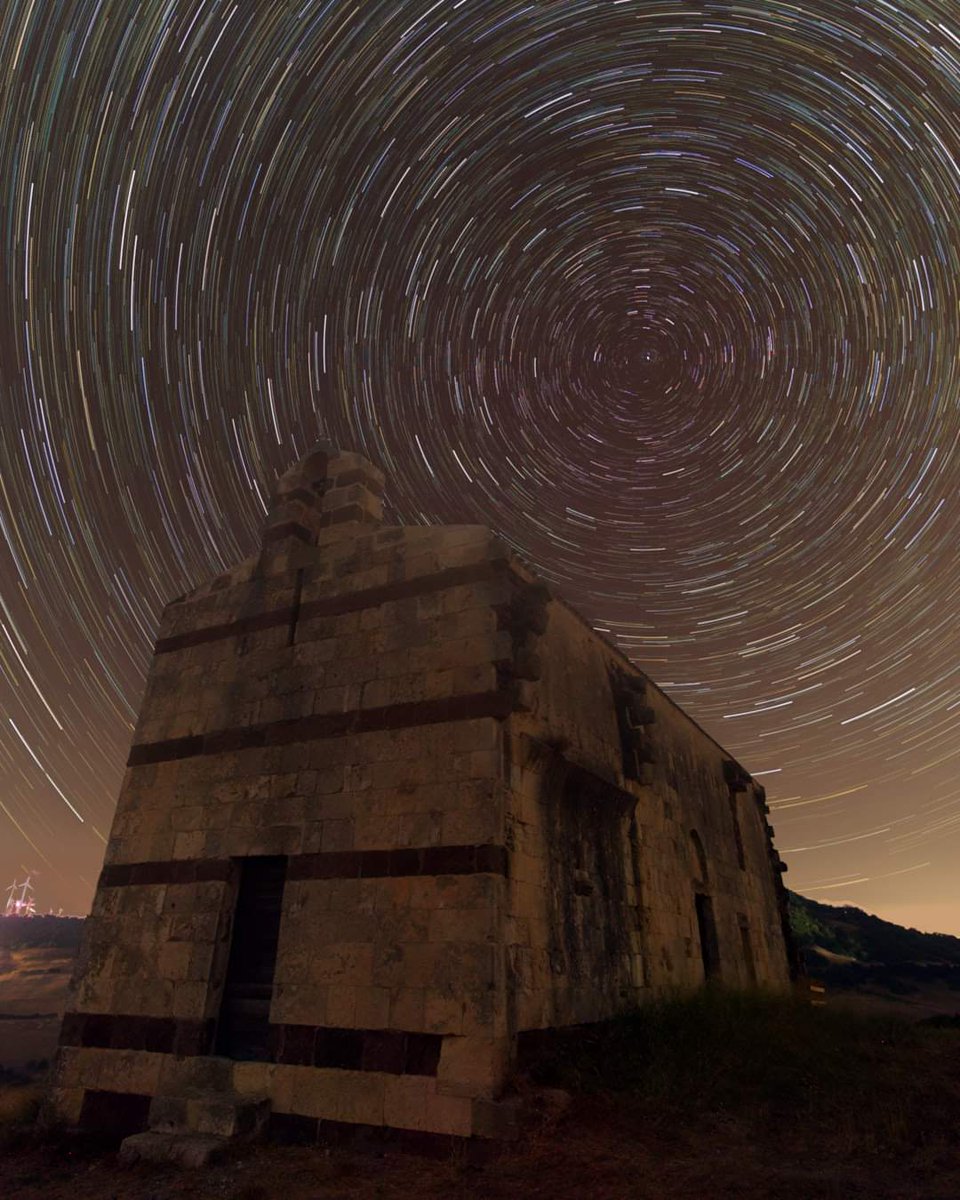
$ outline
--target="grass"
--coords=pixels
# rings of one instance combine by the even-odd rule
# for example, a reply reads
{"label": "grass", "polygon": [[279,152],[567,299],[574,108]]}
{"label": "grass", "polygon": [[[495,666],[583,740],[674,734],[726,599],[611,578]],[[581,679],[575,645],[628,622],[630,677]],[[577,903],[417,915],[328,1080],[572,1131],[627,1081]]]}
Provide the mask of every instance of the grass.
{"label": "grass", "polygon": [[657,1002],[604,1028],[584,1031],[558,1045],[554,1053],[533,1065],[532,1079],[582,1093],[611,1092],[658,1124],[690,1123],[708,1116],[748,1121],[765,1139],[781,1140],[802,1135],[836,1151],[850,1153],[901,1153],[952,1142],[960,1114],[960,1032],[810,1006],[792,997],[708,989],[692,996]]}
{"label": "grass", "polygon": [[40,1085],[26,1085],[0,1087],[0,1127],[6,1126],[30,1124],[36,1119],[42,1096],[42,1090]]}

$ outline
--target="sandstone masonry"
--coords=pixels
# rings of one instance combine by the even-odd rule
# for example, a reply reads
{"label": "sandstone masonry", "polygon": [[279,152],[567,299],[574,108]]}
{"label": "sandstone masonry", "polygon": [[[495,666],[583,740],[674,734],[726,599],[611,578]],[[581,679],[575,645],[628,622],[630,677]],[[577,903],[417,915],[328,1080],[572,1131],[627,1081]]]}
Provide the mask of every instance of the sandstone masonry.
{"label": "sandstone masonry", "polygon": [[696,989],[709,977],[736,986],[787,987],[791,973],[781,872],[761,787],[655,685],[549,590],[485,527],[382,527],[382,474],[361,457],[324,445],[280,479],[258,555],[166,608],[62,1037],[51,1110],[68,1125],[225,1138],[272,1127],[301,1138],[358,1127],[412,1136],[492,1137],[509,1131],[510,1109],[499,1100],[522,1039],[539,1031],[602,1021],[673,988]]}

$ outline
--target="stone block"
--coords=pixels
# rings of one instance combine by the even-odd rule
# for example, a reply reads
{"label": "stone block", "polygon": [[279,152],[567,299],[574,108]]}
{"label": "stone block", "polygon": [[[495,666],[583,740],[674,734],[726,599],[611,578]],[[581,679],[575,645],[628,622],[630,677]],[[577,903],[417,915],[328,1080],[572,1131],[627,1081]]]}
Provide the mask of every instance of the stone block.
{"label": "stone block", "polygon": [[357,1028],[376,1030],[384,1030],[390,1028],[391,995],[389,989],[382,987],[369,986],[355,988],[355,1004],[354,1019]]}
{"label": "stone block", "polygon": [[435,1081],[424,1077],[399,1075],[385,1078],[384,1083],[384,1099],[383,1122],[386,1126],[402,1129],[419,1130],[428,1130],[428,1098],[436,1094]]}
{"label": "stone block", "polygon": [[83,1087],[95,1090],[99,1088],[101,1068],[105,1060],[105,1052],[99,1049],[76,1047],[61,1047],[57,1052],[54,1073],[54,1080],[57,1087],[67,1088],[72,1087]]}
{"label": "stone block", "polygon": [[488,943],[493,941],[498,927],[497,915],[492,908],[441,908],[432,913],[429,920],[429,941],[434,942],[462,944],[467,943]]}
{"label": "stone block", "polygon": [[324,820],[321,838],[321,848],[323,852],[334,852],[350,850],[354,848],[354,827],[352,818],[340,819],[335,819]]}
{"label": "stone block", "polygon": [[362,987],[339,984],[330,984],[325,990],[326,1001],[325,1005],[326,1023],[335,1028],[358,1028],[363,1027],[357,1019],[357,999]]}
{"label": "stone block", "polygon": [[188,1112],[189,1127],[198,1133],[228,1139],[244,1139],[254,1137],[264,1128],[269,1111],[269,1100],[260,1096],[237,1096],[231,1093],[215,1093],[189,1099]]}
{"label": "stone block", "polygon": [[440,1094],[492,1098],[504,1084],[510,1056],[510,1047],[508,1038],[456,1037],[444,1037],[437,1077],[437,1089]]}
{"label": "stone block", "polygon": [[79,1125],[86,1089],[85,1087],[62,1087],[56,1086],[51,1089],[45,1106],[40,1118],[45,1126],[61,1125],[73,1130]]}
{"label": "stone block", "polygon": [[327,1003],[329,989],[306,982],[306,974],[289,981],[278,965],[277,981],[275,985],[270,1015],[273,1024],[318,1025],[333,1023],[329,1017]]}
{"label": "stone block", "polygon": [[[418,847],[436,845],[441,841],[442,813],[437,811],[415,812],[403,812],[398,815],[396,836],[398,847]],[[408,797],[396,797],[397,804],[406,804],[410,802]]]}
{"label": "stone block", "polygon": [[185,1131],[190,1128],[188,1110],[188,1097],[184,1095],[155,1095],[150,1105],[149,1120],[151,1131],[157,1133],[172,1133]]}
{"label": "stone block", "polygon": [[461,1035],[463,1031],[464,1003],[459,996],[441,995],[431,988],[424,991],[422,1026],[425,1031],[447,1035]]}
{"label": "stone block", "polygon": [[270,1095],[273,1111],[279,1113],[298,1113],[305,1116],[317,1116],[318,1114],[296,1106],[295,1089],[301,1078],[315,1074],[313,1068],[285,1065],[277,1065],[271,1078]]}
{"label": "stone block", "polygon": [[452,809],[443,814],[441,825],[441,841],[445,844],[458,845],[498,844],[502,842],[504,821],[502,810],[490,805]]}
{"label": "stone block", "polygon": [[176,983],[173,989],[172,1014],[175,1018],[182,1018],[201,1019],[206,1016],[206,1002],[209,989],[209,980]]}
{"label": "stone block", "polygon": [[428,1093],[426,1100],[426,1114],[427,1128],[435,1132],[467,1137],[472,1133],[472,1101],[461,1097]]}
{"label": "stone block", "polygon": [[232,1089],[239,1096],[261,1096],[269,1094],[276,1069],[275,1065],[271,1063],[255,1062],[237,1062],[233,1064],[232,1077]]}
{"label": "stone block", "polygon": [[394,678],[378,678],[369,680],[363,684],[361,696],[361,707],[365,709],[380,708],[385,706],[392,702],[394,691]]}
{"label": "stone block", "polygon": [[[177,982],[185,982],[192,978],[190,967],[194,948],[190,942],[182,941],[171,941],[160,948],[158,960],[158,969],[161,976],[165,979]],[[206,973],[201,977],[206,980]]]}
{"label": "stone block", "polygon": [[319,948],[311,966],[310,977],[311,981],[319,984],[359,986],[369,986],[373,981],[374,946],[366,942],[338,942],[325,945]]}
{"label": "stone block", "polygon": [[229,1148],[229,1143],[225,1138],[204,1134],[167,1134],[148,1131],[127,1137],[121,1145],[119,1157],[121,1162],[129,1165],[137,1162],[172,1163],[189,1170],[200,1170],[223,1156]]}
{"label": "stone block", "polygon": [[461,754],[454,754],[452,762],[454,777],[460,779],[498,779],[500,772],[500,754],[495,750],[480,750]]}
{"label": "stone block", "polygon": [[367,1072],[337,1072],[339,1078],[336,1093],[334,1119],[360,1124],[382,1126],[384,1122],[384,1108],[385,1076]]}
{"label": "stone block", "polygon": [[425,1007],[426,989],[399,986],[387,989],[390,997],[388,1026],[390,1029],[416,1032],[426,1032]]}
{"label": "stone block", "polygon": [[98,1087],[104,1090],[149,1095],[156,1091],[159,1084],[162,1061],[162,1055],[139,1051],[103,1050],[101,1054],[97,1075]]}
{"label": "stone block", "polygon": [[[353,819],[353,848],[368,849],[399,846],[400,814],[377,811],[364,814],[359,813]],[[383,798],[391,800],[398,805],[403,802],[403,798],[391,793]]]}

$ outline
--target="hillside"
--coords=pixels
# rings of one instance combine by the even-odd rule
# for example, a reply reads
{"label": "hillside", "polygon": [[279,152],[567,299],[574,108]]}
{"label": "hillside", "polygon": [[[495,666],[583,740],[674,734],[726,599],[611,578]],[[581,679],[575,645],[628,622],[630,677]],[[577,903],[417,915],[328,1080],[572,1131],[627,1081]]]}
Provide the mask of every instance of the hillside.
{"label": "hillside", "polygon": [[947,1017],[960,1013],[960,938],[942,934],[930,934],[896,925],[851,906],[833,907],[789,892],[791,926],[801,948],[806,968],[810,975],[826,984],[833,1003],[857,1001],[860,1008],[884,1009],[912,1019]]}
{"label": "hillside", "polygon": [[54,948],[75,952],[79,945],[84,922],[83,918],[47,915],[28,917],[0,917],[0,950]]}

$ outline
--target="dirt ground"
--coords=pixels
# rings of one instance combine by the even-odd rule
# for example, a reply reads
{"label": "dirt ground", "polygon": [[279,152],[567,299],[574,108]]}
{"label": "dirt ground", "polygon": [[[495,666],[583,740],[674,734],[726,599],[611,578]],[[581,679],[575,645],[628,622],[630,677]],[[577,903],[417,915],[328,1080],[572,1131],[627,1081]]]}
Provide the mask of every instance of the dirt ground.
{"label": "dirt ground", "polygon": [[872,988],[865,986],[856,990],[844,989],[830,989],[828,1002],[833,1009],[845,1010],[867,1016],[892,1017],[910,1022],[921,1021],[941,1015],[954,1015],[960,1013],[960,993],[945,986],[927,985],[918,989],[914,995],[898,996],[880,987]]}
{"label": "dirt ground", "polygon": [[624,1110],[613,1096],[579,1099],[560,1120],[528,1132],[520,1144],[478,1167],[455,1157],[437,1161],[400,1154],[376,1156],[303,1147],[262,1146],[195,1173],[163,1167],[120,1165],[115,1154],[70,1140],[40,1142],[23,1134],[0,1152],[0,1195],[18,1200],[399,1200],[513,1200],[518,1197],[570,1200],[706,1200],[954,1200],[960,1197],[960,1144],[931,1146],[904,1158],[877,1153],[852,1159],[785,1136],[758,1138],[741,1120],[712,1115],[697,1128],[671,1129],[659,1126],[655,1118]]}

